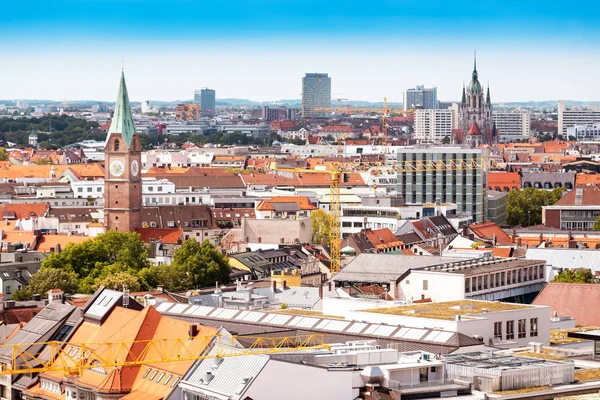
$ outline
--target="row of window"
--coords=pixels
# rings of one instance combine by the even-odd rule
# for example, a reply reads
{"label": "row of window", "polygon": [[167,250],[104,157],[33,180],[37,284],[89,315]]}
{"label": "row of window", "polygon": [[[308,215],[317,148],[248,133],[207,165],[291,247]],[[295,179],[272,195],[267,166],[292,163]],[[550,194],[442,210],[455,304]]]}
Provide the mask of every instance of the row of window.
{"label": "row of window", "polygon": [[[515,339],[515,320],[510,320],[505,322],[506,331],[504,337],[502,329],[503,327],[503,322],[499,321],[494,323],[494,338],[501,340],[505,339],[507,340],[511,340]],[[519,319],[517,322],[517,337],[520,339],[527,337],[527,319]],[[538,318],[529,318],[529,337],[538,337]]]}
{"label": "row of window", "polygon": [[532,281],[544,278],[544,267],[540,265],[541,266],[524,267],[522,268],[476,276],[468,278],[465,278],[465,293],[473,292],[506,286],[524,282]]}
{"label": "row of window", "polygon": [[[166,386],[170,383],[172,388],[176,386],[180,379],[180,378],[171,374],[170,373],[167,377],[165,372],[150,368],[148,368],[144,373],[142,379],[148,378],[149,381],[153,381],[157,384],[161,383]],[[155,379],[156,376],[156,381]]]}

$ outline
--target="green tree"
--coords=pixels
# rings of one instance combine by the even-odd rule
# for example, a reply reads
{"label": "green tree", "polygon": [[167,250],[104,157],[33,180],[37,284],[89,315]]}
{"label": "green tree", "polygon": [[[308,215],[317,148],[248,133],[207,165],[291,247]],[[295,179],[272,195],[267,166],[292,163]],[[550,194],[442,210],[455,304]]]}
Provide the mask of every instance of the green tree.
{"label": "green tree", "polygon": [[47,157],[45,157],[34,161],[35,164],[40,165],[53,165],[54,163],[51,158]]}
{"label": "green tree", "polygon": [[16,300],[30,300],[33,294],[38,294],[45,295],[50,289],[60,289],[67,293],[75,293],[78,288],[78,279],[76,273],[54,268],[47,268],[40,271],[33,275],[28,286],[14,293],[12,298]]}
{"label": "green tree", "polygon": [[311,215],[312,228],[313,242],[320,244],[324,238],[328,244],[333,220],[333,216],[322,209],[319,209],[312,212]]}
{"label": "green tree", "polygon": [[449,136],[445,136],[442,140],[442,144],[450,144],[451,140]]}
{"label": "green tree", "polygon": [[144,269],[139,273],[139,277],[145,287],[154,288],[160,286],[169,291],[183,291],[192,288],[192,285],[190,284],[189,277],[183,266],[162,265],[154,265]]}
{"label": "green tree", "polygon": [[5,148],[0,148],[0,161],[7,161],[9,160],[8,153],[7,153]]}
{"label": "green tree", "polygon": [[205,241],[200,245],[195,239],[191,238],[184,242],[180,248],[175,251],[171,267],[186,272],[189,288],[196,288],[212,286],[217,282],[222,283],[228,283],[230,279],[231,267],[226,257],[212,245],[209,241]]}
{"label": "green tree", "polygon": [[542,223],[542,206],[552,205],[560,199],[565,189],[561,188],[556,188],[551,191],[541,189],[527,188],[520,190],[513,190],[509,192],[507,200],[507,224],[514,226],[519,225],[524,226],[528,226]]}
{"label": "green tree", "polygon": [[132,232],[119,232],[111,230],[94,238],[81,243],[67,245],[62,252],[52,254],[43,261],[41,269],[53,268],[75,273],[81,280],[79,290],[86,293],[93,292],[96,285],[96,280],[102,280],[109,275],[121,272],[126,272],[136,277],[141,270],[150,266],[147,258],[149,253],[148,248],[141,240],[139,234]]}
{"label": "green tree", "polygon": [[101,286],[105,286],[107,288],[117,290],[123,290],[126,285],[129,290],[133,292],[137,292],[141,290],[140,280],[135,276],[127,272],[117,272],[117,273],[108,275],[102,279],[98,278],[95,282],[95,289]]}
{"label": "green tree", "polygon": [[600,231],[600,215],[598,218],[597,216],[593,227],[594,232],[595,231]]}
{"label": "green tree", "polygon": [[574,270],[566,269],[564,270],[554,277],[553,282],[579,283],[597,283],[597,280],[593,274],[590,269],[585,269],[580,269]]}

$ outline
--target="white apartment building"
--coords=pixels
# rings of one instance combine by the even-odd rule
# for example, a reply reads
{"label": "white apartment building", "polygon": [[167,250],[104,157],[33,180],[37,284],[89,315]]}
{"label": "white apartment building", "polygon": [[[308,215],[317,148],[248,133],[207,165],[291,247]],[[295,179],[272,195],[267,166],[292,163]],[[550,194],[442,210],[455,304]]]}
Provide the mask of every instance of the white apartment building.
{"label": "white apartment building", "polygon": [[287,139],[293,140],[297,139],[306,140],[307,137],[309,133],[309,131],[304,128],[300,128],[300,129],[293,131],[286,131],[280,130],[276,133],[281,137]]}
{"label": "white apartment building", "polygon": [[179,151],[153,150],[143,152],[141,156],[142,170],[145,171],[152,167],[205,167],[209,167],[214,158],[214,152],[206,152],[200,149],[187,149]]}
{"label": "white apartment building", "polygon": [[576,125],[584,125],[591,126],[600,124],[600,106],[590,106],[586,108],[573,107],[569,109],[567,108],[565,100],[558,100],[558,133],[564,135],[562,136],[567,137],[568,133],[567,131],[569,127],[573,127]]}
{"label": "white apartment building", "polygon": [[518,139],[529,139],[531,128],[531,118],[529,110],[517,109],[512,110],[500,109],[493,109],[493,120],[496,125],[496,127],[499,142],[512,142]]}
{"label": "white apartment building", "polygon": [[578,141],[596,141],[600,140],[600,123],[595,123],[590,125],[586,124],[578,124],[571,126],[567,128],[567,135],[576,137]]}
{"label": "white apartment building", "polygon": [[415,127],[414,138],[423,143],[439,143],[446,137],[451,138],[452,130],[455,129],[455,110],[451,109],[439,110],[441,109],[418,109],[414,111],[415,121]]}

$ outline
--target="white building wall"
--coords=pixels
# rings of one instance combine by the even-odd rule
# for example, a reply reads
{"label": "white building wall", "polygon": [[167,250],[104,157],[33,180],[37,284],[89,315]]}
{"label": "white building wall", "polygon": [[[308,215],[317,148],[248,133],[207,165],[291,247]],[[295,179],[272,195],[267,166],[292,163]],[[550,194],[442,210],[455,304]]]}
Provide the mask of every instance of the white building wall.
{"label": "white building wall", "polygon": [[263,400],[279,400],[284,398],[303,399],[352,400],[358,396],[359,388],[353,388],[353,370],[334,370],[306,365],[278,361],[271,359],[251,384],[247,391],[243,394],[242,398],[248,397]]}
{"label": "white building wall", "polygon": [[528,139],[530,135],[531,119],[530,114],[528,110],[514,109],[516,110],[499,110],[495,109],[493,112],[493,119],[497,130],[499,141],[504,142],[514,141],[518,139]]}
{"label": "white building wall", "polygon": [[567,137],[567,128],[580,124],[592,126],[596,123],[600,123],[600,106],[591,106],[587,108],[573,108],[567,109],[565,100],[558,100],[558,133],[564,135],[562,136]]}
{"label": "white building wall", "polygon": [[444,137],[451,137],[452,131],[455,127],[454,109],[437,109],[418,109],[414,111],[415,120],[414,127],[415,125],[414,138],[420,141],[428,143],[440,143]]}
{"label": "white building wall", "polygon": [[414,301],[423,298],[431,298],[433,302],[454,301],[465,299],[464,284],[464,275],[435,272],[415,270],[411,270],[410,274],[403,280],[399,283],[399,299],[409,301]]}

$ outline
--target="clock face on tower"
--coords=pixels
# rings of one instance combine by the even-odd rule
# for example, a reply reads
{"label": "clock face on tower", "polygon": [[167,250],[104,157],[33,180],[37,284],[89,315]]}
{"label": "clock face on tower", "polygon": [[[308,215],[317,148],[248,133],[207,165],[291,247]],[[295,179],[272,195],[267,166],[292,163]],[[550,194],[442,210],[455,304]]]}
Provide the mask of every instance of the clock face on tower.
{"label": "clock face on tower", "polygon": [[125,166],[123,162],[120,160],[112,160],[110,164],[110,172],[113,176],[118,177],[119,177],[123,174],[125,170]]}
{"label": "clock face on tower", "polygon": [[130,168],[132,176],[137,176],[139,172],[139,164],[137,160],[133,160],[131,163],[131,168]]}

